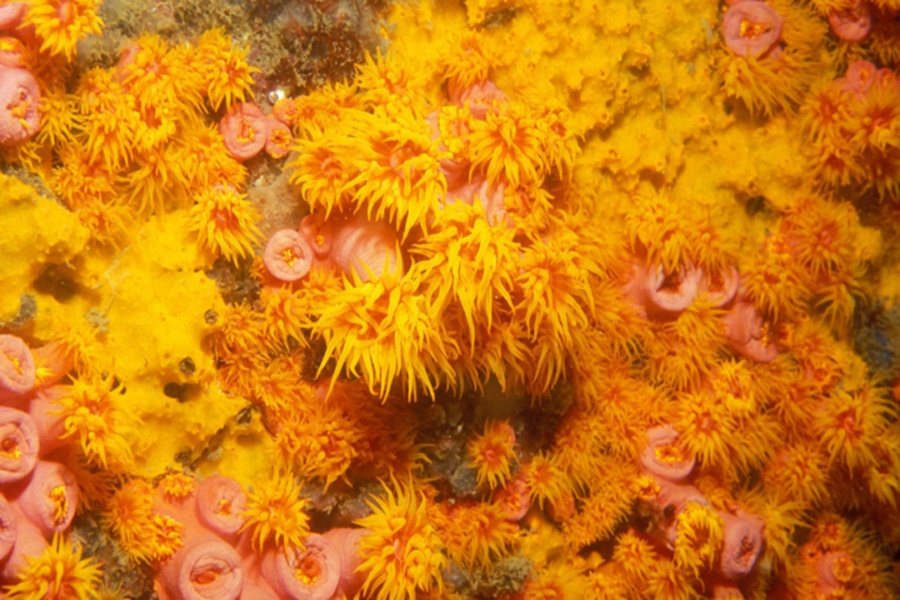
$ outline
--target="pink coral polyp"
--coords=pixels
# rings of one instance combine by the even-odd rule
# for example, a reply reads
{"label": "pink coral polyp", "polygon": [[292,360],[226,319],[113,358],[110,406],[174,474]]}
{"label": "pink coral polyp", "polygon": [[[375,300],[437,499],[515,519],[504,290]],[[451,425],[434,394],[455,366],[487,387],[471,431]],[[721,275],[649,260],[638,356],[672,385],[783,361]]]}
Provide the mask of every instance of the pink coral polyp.
{"label": "pink coral polyp", "polygon": [[41,121],[41,116],[39,111],[40,95],[37,82],[32,74],[28,71],[20,68],[0,67],[0,146],[12,146],[28,140],[38,131]]}
{"label": "pink coral polyp", "polygon": [[287,282],[296,281],[306,276],[312,265],[314,253],[307,240],[297,231],[285,229],[277,232],[269,239],[263,254],[263,261],[270,273],[279,280]]}
{"label": "pink coral polyp", "polygon": [[828,15],[828,21],[835,35],[840,39],[846,42],[860,42],[866,38],[872,26],[872,17],[870,5],[864,0],[859,0],[851,9],[844,11],[831,11]]}
{"label": "pink coral polyp", "polygon": [[763,56],[778,46],[782,34],[783,20],[773,8],[763,2],[746,1],[733,5],[723,16],[722,28],[725,44],[734,54],[739,56],[754,57]]}

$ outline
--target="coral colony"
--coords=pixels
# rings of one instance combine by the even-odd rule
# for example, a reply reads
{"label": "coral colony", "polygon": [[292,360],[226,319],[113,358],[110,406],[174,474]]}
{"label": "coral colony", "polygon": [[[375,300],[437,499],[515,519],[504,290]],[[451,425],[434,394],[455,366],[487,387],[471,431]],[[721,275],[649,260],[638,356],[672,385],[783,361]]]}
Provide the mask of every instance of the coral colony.
{"label": "coral colony", "polygon": [[471,0],[364,2],[310,0],[224,1],[0,0],[0,582],[3,597],[35,599],[397,599],[886,599],[900,596],[900,53],[900,0]]}

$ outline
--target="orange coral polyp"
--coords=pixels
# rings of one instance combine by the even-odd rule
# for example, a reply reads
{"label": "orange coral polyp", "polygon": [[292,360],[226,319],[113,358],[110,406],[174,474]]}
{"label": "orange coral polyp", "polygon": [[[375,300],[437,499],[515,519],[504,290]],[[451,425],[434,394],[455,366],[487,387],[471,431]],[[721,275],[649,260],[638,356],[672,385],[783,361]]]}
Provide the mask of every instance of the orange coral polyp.
{"label": "orange coral polyp", "polygon": [[483,433],[469,440],[467,447],[469,458],[476,470],[477,481],[479,485],[488,484],[491,489],[506,484],[510,477],[510,464],[515,458],[514,448],[515,440],[515,433],[511,426],[505,421],[493,421],[485,424]]}

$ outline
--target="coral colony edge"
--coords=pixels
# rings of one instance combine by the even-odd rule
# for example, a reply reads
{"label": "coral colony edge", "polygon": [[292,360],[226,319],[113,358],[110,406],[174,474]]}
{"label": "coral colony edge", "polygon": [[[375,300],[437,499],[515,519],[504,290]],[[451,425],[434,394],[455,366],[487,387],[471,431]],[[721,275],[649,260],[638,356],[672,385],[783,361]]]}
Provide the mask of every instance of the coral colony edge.
{"label": "coral colony edge", "polygon": [[900,593],[900,0],[0,0],[0,597],[14,599],[656,599],[891,599]]}

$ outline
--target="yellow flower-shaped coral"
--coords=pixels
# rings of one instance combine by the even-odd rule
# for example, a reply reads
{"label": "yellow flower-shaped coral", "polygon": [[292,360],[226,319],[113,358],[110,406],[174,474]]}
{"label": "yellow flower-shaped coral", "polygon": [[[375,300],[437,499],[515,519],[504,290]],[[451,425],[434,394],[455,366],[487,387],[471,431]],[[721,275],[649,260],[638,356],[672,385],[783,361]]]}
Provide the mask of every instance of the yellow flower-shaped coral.
{"label": "yellow flower-shaped coral", "polygon": [[247,509],[243,514],[246,520],[241,531],[250,531],[252,546],[260,551],[269,545],[273,545],[283,550],[298,549],[305,548],[304,541],[309,532],[308,516],[304,511],[307,501],[299,497],[299,488],[293,477],[284,475],[267,480],[260,481],[247,492]]}
{"label": "yellow flower-shaped coral", "polygon": [[47,51],[53,55],[62,54],[69,61],[74,60],[78,40],[90,34],[100,34],[103,24],[96,12],[102,0],[30,0],[23,22],[34,26],[36,35],[41,41],[41,51]]}
{"label": "yellow flower-shaped coral", "polygon": [[201,38],[197,49],[199,58],[199,70],[205,82],[209,103],[215,111],[224,105],[226,109],[236,102],[243,102],[253,84],[252,74],[260,71],[257,68],[250,66],[245,59],[249,48],[234,49],[231,40],[218,28],[205,33]]}
{"label": "yellow flower-shaped coral", "polygon": [[453,380],[450,359],[458,353],[457,343],[439,325],[437,311],[420,292],[423,276],[408,272],[399,281],[393,276],[386,276],[379,280],[351,285],[333,295],[327,304],[316,308],[312,313],[316,319],[311,325],[311,331],[325,340],[326,348],[320,369],[333,357],[336,361],[336,370],[361,376],[374,393],[386,398],[395,382],[401,383],[408,398],[416,398],[420,387],[431,397],[444,377]]}
{"label": "yellow flower-shaped coral", "polygon": [[126,468],[132,464],[133,458],[130,446],[124,436],[130,432],[132,428],[126,421],[126,415],[122,410],[117,396],[122,393],[113,376],[104,377],[96,376],[76,379],[69,390],[57,403],[62,407],[56,412],[63,421],[65,430],[64,439],[77,439],[85,456],[90,463],[106,468]]}
{"label": "yellow flower-shaped coral", "polygon": [[95,597],[95,592],[101,581],[101,568],[92,558],[82,559],[82,548],[56,533],[51,543],[41,555],[26,557],[26,564],[18,572],[19,583],[6,588],[7,598],[28,600],[39,598],[49,600],[88,600]]}
{"label": "yellow flower-shaped coral", "polygon": [[198,233],[198,244],[202,253],[212,260],[219,255],[235,264],[243,257],[252,256],[254,245],[262,236],[256,225],[261,216],[256,206],[231,186],[218,186],[202,191],[194,197],[196,203],[190,211],[191,229]]}
{"label": "yellow flower-shaped coral", "polygon": [[384,496],[368,503],[374,513],[355,522],[369,531],[359,543],[359,555],[363,562],[357,570],[366,576],[362,589],[364,595],[381,600],[402,600],[416,597],[418,591],[427,592],[436,587],[442,588],[441,572],[447,561],[441,551],[442,543],[429,517],[427,500],[422,493],[414,490],[411,484],[404,484],[391,491],[386,485]]}

